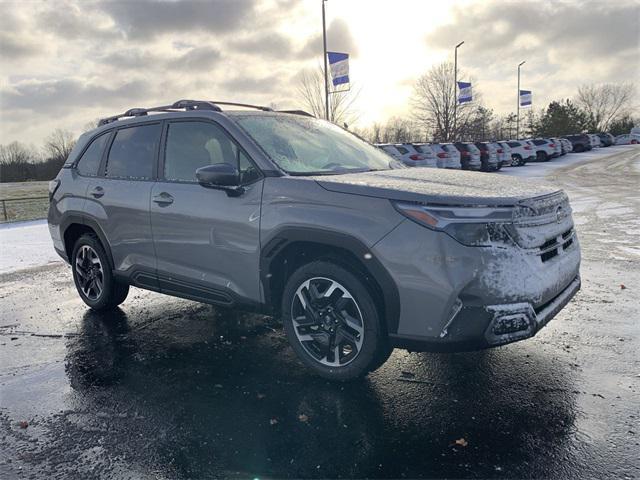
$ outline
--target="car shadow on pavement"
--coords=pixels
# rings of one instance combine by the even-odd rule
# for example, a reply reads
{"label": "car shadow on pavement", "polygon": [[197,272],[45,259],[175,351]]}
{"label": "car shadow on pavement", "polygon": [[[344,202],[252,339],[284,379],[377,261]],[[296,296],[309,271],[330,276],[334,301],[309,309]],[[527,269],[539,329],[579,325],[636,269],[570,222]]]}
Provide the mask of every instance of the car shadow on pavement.
{"label": "car shadow on pavement", "polygon": [[291,352],[282,333],[265,317],[231,312],[198,305],[185,312],[160,309],[144,314],[145,322],[120,310],[108,314],[84,313],[79,335],[68,339],[65,369],[73,391],[70,401],[83,415],[72,426],[86,432],[100,431],[101,445],[112,455],[111,462],[133,462],[164,474],[191,477],[231,476],[316,477],[433,477],[504,476],[505,472],[518,477],[552,476],[557,464],[536,459],[536,455],[562,453],[575,416],[573,392],[566,388],[571,379],[542,355],[527,359],[538,378],[521,378],[527,372],[512,364],[503,372],[510,359],[507,350],[456,355],[414,355],[402,367],[416,373],[402,375],[393,356],[388,366],[360,381],[348,384],[332,384],[309,374]]}

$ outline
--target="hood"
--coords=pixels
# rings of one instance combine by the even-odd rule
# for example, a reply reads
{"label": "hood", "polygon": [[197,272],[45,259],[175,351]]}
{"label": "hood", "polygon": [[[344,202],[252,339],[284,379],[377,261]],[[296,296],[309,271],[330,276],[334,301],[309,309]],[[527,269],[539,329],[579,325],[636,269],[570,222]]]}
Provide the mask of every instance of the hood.
{"label": "hood", "polygon": [[320,186],[330,191],[404,201],[428,203],[464,205],[514,205],[522,200],[549,195],[559,191],[557,187],[529,180],[495,174],[440,169],[411,168],[327,176],[312,177]]}

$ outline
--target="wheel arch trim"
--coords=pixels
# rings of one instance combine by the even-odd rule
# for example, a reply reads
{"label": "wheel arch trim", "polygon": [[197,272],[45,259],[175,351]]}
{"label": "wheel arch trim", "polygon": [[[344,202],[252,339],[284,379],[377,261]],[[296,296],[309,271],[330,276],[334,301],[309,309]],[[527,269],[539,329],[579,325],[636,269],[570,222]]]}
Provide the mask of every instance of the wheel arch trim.
{"label": "wheel arch trim", "polygon": [[313,227],[285,226],[275,231],[261,248],[260,259],[260,280],[263,290],[265,304],[270,310],[275,310],[272,300],[273,285],[271,272],[272,264],[283,250],[292,244],[301,242],[317,244],[321,246],[345,250],[352,254],[380,288],[384,304],[384,319],[388,333],[397,333],[400,316],[400,299],[398,290],[395,282],[387,270],[375,256],[370,248],[360,240],[350,235],[339,232]]}

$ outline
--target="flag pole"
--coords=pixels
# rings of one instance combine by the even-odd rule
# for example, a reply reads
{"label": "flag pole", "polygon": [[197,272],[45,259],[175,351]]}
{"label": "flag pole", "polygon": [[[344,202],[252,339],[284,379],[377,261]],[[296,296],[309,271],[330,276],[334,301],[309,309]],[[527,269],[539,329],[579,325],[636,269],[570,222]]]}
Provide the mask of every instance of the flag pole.
{"label": "flag pole", "polygon": [[527,61],[522,61],[518,66],[517,87],[517,118],[516,135],[516,139],[519,140],[519,128],[520,118],[519,114],[520,108],[520,70],[521,66]]}
{"label": "flag pole", "polygon": [[325,119],[329,121],[329,91],[328,78],[327,55],[326,25],[325,14],[325,2],[328,0],[322,0],[322,20],[323,32],[324,72],[325,103]]}
{"label": "flag pole", "polygon": [[[454,100],[453,131],[453,135],[457,135],[457,110],[458,98],[457,92],[458,94],[457,77],[457,51],[460,46],[464,44],[464,40],[455,46],[454,51]],[[453,137],[452,141],[456,141],[456,137]]]}

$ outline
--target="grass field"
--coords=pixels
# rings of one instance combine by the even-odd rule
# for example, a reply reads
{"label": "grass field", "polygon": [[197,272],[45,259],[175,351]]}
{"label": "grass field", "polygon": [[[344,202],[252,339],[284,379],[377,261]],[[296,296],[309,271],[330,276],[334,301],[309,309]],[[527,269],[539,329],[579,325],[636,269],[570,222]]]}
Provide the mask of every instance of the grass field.
{"label": "grass field", "polygon": [[[37,219],[46,218],[48,206],[48,181],[34,181],[31,182],[0,183],[0,223],[15,221],[32,220]],[[44,197],[42,198],[32,198],[34,197]]]}

